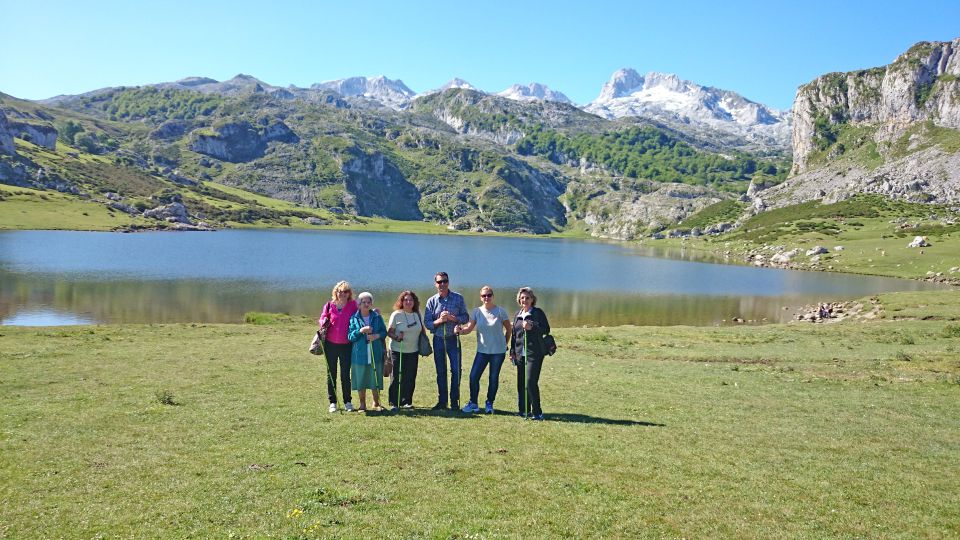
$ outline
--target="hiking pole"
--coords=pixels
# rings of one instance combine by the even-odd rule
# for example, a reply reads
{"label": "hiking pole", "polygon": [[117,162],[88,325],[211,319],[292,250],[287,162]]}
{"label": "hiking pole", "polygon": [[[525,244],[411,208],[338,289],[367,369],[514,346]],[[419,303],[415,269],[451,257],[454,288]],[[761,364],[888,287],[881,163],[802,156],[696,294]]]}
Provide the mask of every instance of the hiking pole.
{"label": "hiking pole", "polygon": [[[327,364],[328,380],[330,386],[333,390],[333,394],[335,399],[335,404],[337,405],[337,409],[342,415],[342,409],[339,404],[339,399],[337,396],[336,389],[335,378],[332,373],[329,361]],[[338,360],[335,356],[333,359],[335,366]]]}
{"label": "hiking pole", "polygon": [[527,418],[529,414],[528,412],[529,408],[529,387],[527,378],[526,373],[526,368],[527,362],[529,358],[529,352],[527,348],[527,332],[524,328],[524,358],[523,362],[524,378],[525,399],[524,408],[524,417]]}
{"label": "hiking pole", "polygon": [[375,360],[373,352],[372,342],[368,340],[368,359],[370,362],[373,369],[374,375],[374,379],[373,383],[374,389],[371,389],[371,394],[375,388],[377,384],[377,372]]}
{"label": "hiking pole", "polygon": [[[403,392],[402,385],[402,364],[403,346],[401,341],[399,346],[397,366],[396,370],[397,376],[397,396],[395,404],[398,412],[402,410],[402,396]],[[396,327],[395,329],[395,336],[396,334]],[[398,325],[399,321],[397,321]]]}

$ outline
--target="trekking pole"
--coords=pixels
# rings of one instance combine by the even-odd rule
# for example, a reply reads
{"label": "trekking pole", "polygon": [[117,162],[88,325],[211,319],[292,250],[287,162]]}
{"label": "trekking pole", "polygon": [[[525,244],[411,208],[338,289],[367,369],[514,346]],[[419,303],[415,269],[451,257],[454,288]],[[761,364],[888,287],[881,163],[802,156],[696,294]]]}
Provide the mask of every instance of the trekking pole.
{"label": "trekking pole", "polygon": [[377,372],[375,360],[373,353],[372,341],[368,341],[367,346],[368,344],[368,358],[370,362],[373,369],[374,375],[374,379],[373,386],[376,387],[377,379]]}
{"label": "trekking pole", "polygon": [[[402,383],[402,360],[403,350],[402,342],[400,342],[398,355],[397,370],[397,397],[395,405],[396,405],[398,411],[402,410],[402,396],[403,392]],[[396,328],[395,330],[395,336],[396,334]]]}
{"label": "trekking pole", "polygon": [[524,382],[525,396],[524,411],[525,419],[528,415],[529,403],[529,389],[528,382],[526,378],[526,368],[527,362],[529,358],[529,352],[527,348],[527,332],[528,331],[524,330],[524,359],[523,363],[524,375]]}
{"label": "trekking pole", "polygon": [[[337,407],[338,412],[342,413],[343,411],[339,403],[339,399],[337,395],[336,388],[335,379],[332,373],[329,362],[327,363],[328,381],[332,389],[333,387],[333,393]],[[338,358],[334,357],[334,366],[338,362]]]}

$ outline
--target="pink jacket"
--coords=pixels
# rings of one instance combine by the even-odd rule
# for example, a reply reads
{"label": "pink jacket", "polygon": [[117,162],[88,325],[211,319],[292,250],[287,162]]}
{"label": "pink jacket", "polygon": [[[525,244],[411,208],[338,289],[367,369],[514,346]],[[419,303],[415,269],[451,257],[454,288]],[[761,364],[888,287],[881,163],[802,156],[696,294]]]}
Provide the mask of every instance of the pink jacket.
{"label": "pink jacket", "polygon": [[321,327],[329,320],[329,329],[327,333],[327,341],[337,344],[349,344],[350,342],[347,337],[348,333],[350,317],[358,311],[358,306],[355,300],[351,300],[344,305],[343,310],[338,310],[335,303],[330,301],[324,306],[323,311],[318,323]]}

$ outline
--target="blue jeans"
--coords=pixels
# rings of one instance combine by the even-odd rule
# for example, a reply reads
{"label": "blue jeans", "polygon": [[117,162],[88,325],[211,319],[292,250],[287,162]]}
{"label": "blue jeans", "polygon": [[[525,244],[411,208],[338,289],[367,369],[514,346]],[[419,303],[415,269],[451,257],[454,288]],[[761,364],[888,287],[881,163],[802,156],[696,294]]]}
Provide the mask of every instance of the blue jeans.
{"label": "blue jeans", "polygon": [[489,378],[486,401],[492,404],[495,400],[499,384],[499,375],[507,353],[501,353],[497,354],[477,352],[471,370],[469,380],[471,402],[478,404],[478,398],[480,386],[480,378],[489,363],[490,368]]}
{"label": "blue jeans", "polygon": [[448,405],[447,359],[449,357],[450,369],[449,403],[459,404],[460,394],[461,362],[461,355],[456,334],[445,338],[440,335],[433,335],[434,358],[437,375],[438,393],[438,403],[444,406]]}

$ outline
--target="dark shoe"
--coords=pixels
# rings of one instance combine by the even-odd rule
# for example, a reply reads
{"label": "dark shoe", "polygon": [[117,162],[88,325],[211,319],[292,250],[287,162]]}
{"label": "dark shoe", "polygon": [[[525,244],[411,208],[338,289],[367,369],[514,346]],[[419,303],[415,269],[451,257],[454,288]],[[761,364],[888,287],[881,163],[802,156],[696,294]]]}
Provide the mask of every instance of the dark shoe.
{"label": "dark shoe", "polygon": [[456,400],[451,402],[451,406],[450,408],[455,411],[460,411],[461,408],[459,404],[459,401]]}
{"label": "dark shoe", "polygon": [[543,421],[544,419],[544,415],[542,414],[537,414],[532,417],[533,420],[538,421]]}
{"label": "dark shoe", "polygon": [[440,410],[446,410],[447,408],[447,404],[437,403],[430,409],[435,411]]}

